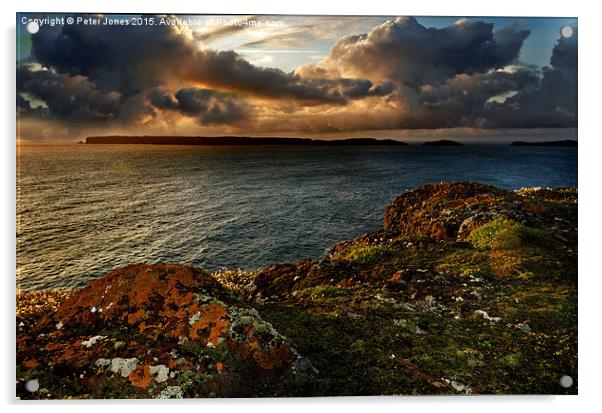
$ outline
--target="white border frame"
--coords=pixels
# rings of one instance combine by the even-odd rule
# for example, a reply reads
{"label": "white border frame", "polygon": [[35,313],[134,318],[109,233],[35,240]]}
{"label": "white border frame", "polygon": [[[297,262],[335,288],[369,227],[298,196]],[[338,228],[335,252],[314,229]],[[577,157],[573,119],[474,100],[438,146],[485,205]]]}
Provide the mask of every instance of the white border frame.
{"label": "white border frame", "polygon": [[600,405],[599,345],[600,341],[599,296],[601,291],[598,243],[602,232],[598,201],[602,201],[599,192],[601,141],[598,123],[600,116],[600,82],[597,78],[601,66],[600,57],[601,24],[593,2],[560,1],[530,2],[523,0],[508,0],[493,2],[473,0],[402,2],[376,0],[360,3],[307,0],[300,2],[269,0],[231,0],[227,2],[175,2],[152,0],[141,2],[118,0],[91,0],[86,2],[29,0],[1,5],[5,51],[1,65],[4,96],[0,100],[3,126],[1,174],[2,196],[1,245],[3,269],[2,275],[4,299],[1,306],[6,329],[0,344],[5,359],[0,377],[1,401],[11,410],[44,411],[55,412],[69,410],[97,412],[115,408],[139,409],[160,412],[169,407],[164,402],[152,401],[40,402],[42,403],[14,402],[15,342],[14,318],[15,268],[15,44],[15,12],[96,12],[242,14],[309,14],[475,16],[539,16],[543,17],[566,16],[579,18],[579,210],[580,233],[579,270],[579,396],[546,396],[524,397],[517,396],[437,397],[363,397],[339,398],[214,400],[204,399],[187,402],[166,402],[172,407],[201,409],[206,408],[240,412],[273,410],[299,412],[317,408],[362,411],[369,409],[388,410],[414,409],[442,411],[446,413],[476,411],[506,412],[517,407],[550,412],[574,409],[592,410]]}

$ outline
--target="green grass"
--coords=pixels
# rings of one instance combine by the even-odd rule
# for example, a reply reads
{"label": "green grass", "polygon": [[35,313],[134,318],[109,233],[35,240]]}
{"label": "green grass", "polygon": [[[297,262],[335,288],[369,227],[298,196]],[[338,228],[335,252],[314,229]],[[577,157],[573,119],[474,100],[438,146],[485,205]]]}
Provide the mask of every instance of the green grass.
{"label": "green grass", "polygon": [[363,265],[371,265],[390,257],[393,253],[392,249],[383,245],[360,245],[358,246],[354,245],[344,252],[341,256],[343,259],[356,262]]}
{"label": "green grass", "polygon": [[515,221],[505,218],[499,218],[477,229],[470,233],[468,240],[475,249],[484,250],[494,249],[498,250],[503,249],[516,249],[528,246],[552,246],[555,242],[549,233],[543,230],[529,227]]}
{"label": "green grass", "polygon": [[460,249],[443,256],[435,267],[436,271],[450,276],[465,277],[479,277],[488,276],[489,274],[488,256],[486,252],[476,251],[473,249]]}

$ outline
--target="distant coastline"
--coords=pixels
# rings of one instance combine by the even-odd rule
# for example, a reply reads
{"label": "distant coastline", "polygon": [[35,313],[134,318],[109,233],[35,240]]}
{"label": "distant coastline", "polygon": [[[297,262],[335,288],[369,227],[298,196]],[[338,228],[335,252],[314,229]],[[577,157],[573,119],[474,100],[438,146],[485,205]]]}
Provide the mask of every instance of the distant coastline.
{"label": "distant coastline", "polygon": [[320,140],[308,138],[272,137],[257,137],[235,136],[209,137],[199,136],[96,136],[86,137],[85,144],[139,144],[162,145],[318,145],[341,146],[355,146],[360,145],[373,146],[407,146],[406,142],[389,139],[380,140],[372,138],[352,138],[340,140]]}
{"label": "distant coastline", "polygon": [[515,141],[510,144],[512,146],[535,146],[558,147],[577,147],[578,145],[577,140],[573,140],[567,139],[569,140],[547,141],[531,142],[519,141]]}
{"label": "distant coastline", "polygon": [[[331,140],[297,137],[262,137],[240,136],[152,136],[108,135],[104,136],[90,136],[76,143],[81,144],[91,144],[96,145],[101,144],[124,145],[177,145],[200,146],[236,146],[273,145],[296,146],[407,146],[458,147],[474,144],[478,142],[460,142],[455,140],[445,139],[409,143],[401,140],[391,139],[363,138],[351,138]],[[565,140],[535,141],[525,141],[499,142],[497,143],[512,146],[543,147],[578,147],[578,141],[570,138]]]}
{"label": "distant coastline", "polygon": [[435,141],[429,141],[422,143],[422,146],[463,146],[463,144],[459,143],[459,142],[451,140],[437,140]]}

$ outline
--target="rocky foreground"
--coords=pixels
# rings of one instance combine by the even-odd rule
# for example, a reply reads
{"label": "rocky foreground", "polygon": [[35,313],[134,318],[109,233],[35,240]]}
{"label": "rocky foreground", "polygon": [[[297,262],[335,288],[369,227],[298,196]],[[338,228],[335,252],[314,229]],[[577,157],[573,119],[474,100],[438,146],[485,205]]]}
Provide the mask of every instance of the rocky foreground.
{"label": "rocky foreground", "polygon": [[[78,291],[19,292],[17,299],[17,396],[23,399],[86,398],[151,398],[222,397],[512,393],[577,394],[577,191],[573,189],[527,189],[510,192],[486,185],[463,183],[426,185],[407,192],[392,201],[385,211],[384,228],[332,247],[329,255],[319,260],[277,265],[253,273],[225,270],[211,275],[199,268],[173,264],[136,264],[115,270]],[[574,385],[566,390],[558,384],[562,375],[572,376]]]}

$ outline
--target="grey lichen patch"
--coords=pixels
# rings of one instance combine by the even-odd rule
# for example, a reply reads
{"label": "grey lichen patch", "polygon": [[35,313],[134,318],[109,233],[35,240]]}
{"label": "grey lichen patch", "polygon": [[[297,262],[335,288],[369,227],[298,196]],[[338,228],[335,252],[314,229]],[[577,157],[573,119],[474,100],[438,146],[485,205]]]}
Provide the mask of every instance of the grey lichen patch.
{"label": "grey lichen patch", "polygon": [[472,389],[470,385],[463,384],[458,382],[454,380],[450,380],[445,378],[442,378],[443,381],[448,384],[455,390],[460,393],[465,393],[463,394],[469,395],[473,393]]}
{"label": "grey lichen patch", "polygon": [[230,337],[239,343],[244,343],[248,341],[249,335],[245,333],[246,330],[251,329],[253,334],[261,334],[267,336],[271,336],[271,339],[266,341],[262,341],[262,345],[269,345],[279,341],[287,341],[286,337],[282,336],[270,323],[264,320],[255,308],[242,308],[233,306],[230,310],[231,321],[230,325],[229,334]]}
{"label": "grey lichen patch", "polygon": [[160,392],[157,396],[156,398],[159,399],[182,399],[184,395],[184,393],[180,386],[168,386]]}
{"label": "grey lichen patch", "polygon": [[97,367],[101,367],[103,368],[109,366],[111,363],[111,359],[101,358],[96,360],[95,364]]}
{"label": "grey lichen patch", "polygon": [[195,294],[195,303],[200,304],[204,304],[209,303],[215,300],[214,297],[211,296],[206,294],[202,294],[198,293],[200,294]]}
{"label": "grey lichen patch", "polygon": [[[138,362],[138,358],[113,358],[110,362],[110,371],[116,374],[120,374],[124,378],[129,376],[130,373],[136,369]],[[106,359],[100,359],[95,362],[99,366],[104,366]]]}
{"label": "grey lichen patch", "polygon": [[169,377],[169,368],[164,365],[158,365],[154,366],[150,366],[150,372],[151,374],[154,378],[156,382],[161,383],[166,381]]}

